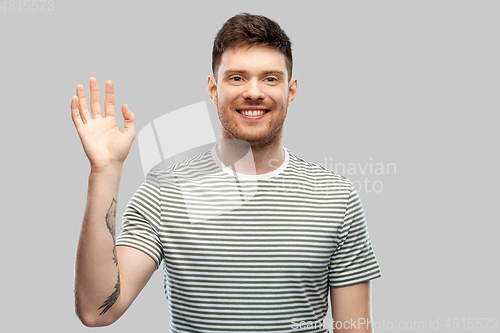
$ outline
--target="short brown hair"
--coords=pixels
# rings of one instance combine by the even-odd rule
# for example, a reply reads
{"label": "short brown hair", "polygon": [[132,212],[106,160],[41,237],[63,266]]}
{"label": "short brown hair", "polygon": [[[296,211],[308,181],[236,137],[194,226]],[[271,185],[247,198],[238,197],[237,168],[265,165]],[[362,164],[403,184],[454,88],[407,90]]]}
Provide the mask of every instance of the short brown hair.
{"label": "short brown hair", "polygon": [[249,45],[247,46],[261,45],[279,50],[284,55],[289,79],[291,79],[293,62],[291,46],[291,42],[278,23],[262,15],[254,15],[247,13],[241,13],[228,19],[218,33],[214,40],[212,55],[212,67],[213,75],[217,78],[217,71],[220,64],[223,52],[227,49],[234,47]]}

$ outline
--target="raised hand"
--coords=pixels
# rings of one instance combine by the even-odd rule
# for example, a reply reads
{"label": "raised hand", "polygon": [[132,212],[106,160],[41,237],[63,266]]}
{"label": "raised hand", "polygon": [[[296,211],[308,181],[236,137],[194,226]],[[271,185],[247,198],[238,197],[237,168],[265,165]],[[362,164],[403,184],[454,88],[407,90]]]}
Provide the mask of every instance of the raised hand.
{"label": "raised hand", "polygon": [[129,152],[135,136],[135,116],[129,109],[127,104],[122,105],[122,113],[124,120],[124,130],[120,131],[115,114],[114,87],[111,81],[106,82],[104,105],[104,117],[102,116],[99,95],[97,80],[94,78],[90,78],[90,113],[88,108],[83,85],[79,84],[76,88],[76,96],[73,96],[71,102],[71,110],[72,118],[83,146],[85,152],[90,162],[92,170],[96,172],[109,169],[117,168],[121,168]]}

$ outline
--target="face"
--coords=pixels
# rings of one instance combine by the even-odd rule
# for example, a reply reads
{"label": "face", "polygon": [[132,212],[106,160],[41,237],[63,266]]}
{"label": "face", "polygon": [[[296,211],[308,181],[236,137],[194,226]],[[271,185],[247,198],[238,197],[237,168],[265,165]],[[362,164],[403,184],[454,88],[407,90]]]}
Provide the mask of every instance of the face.
{"label": "face", "polygon": [[208,79],[208,91],[212,100],[217,107],[219,118],[221,122],[221,139],[238,139],[246,141],[254,148],[277,144],[281,145],[283,123],[286,117],[288,107],[295,97],[297,89],[297,79],[288,79],[287,74],[285,57],[280,51],[262,46],[245,46],[224,50],[218,70],[217,80],[211,75]]}

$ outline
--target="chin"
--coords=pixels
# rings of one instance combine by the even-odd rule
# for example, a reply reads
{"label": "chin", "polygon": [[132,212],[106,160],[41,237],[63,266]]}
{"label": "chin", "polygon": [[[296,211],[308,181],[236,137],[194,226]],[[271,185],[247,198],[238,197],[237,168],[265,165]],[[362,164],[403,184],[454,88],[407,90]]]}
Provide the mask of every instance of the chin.
{"label": "chin", "polygon": [[238,139],[246,141],[252,148],[261,148],[274,145],[277,142],[281,140],[282,134],[281,128],[280,130],[270,133],[269,132],[265,133],[251,133],[253,134],[246,133],[241,135]]}

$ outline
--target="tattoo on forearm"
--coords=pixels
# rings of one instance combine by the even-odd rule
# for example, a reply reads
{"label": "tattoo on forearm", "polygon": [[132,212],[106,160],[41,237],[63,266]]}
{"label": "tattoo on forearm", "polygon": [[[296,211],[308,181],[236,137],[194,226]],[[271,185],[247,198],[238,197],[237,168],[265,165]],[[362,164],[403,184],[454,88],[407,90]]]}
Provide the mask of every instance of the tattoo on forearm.
{"label": "tattoo on forearm", "polygon": [[120,277],[119,272],[117,278],[117,282],[115,285],[115,289],[114,291],[107,299],[98,309],[98,310],[103,309],[100,314],[101,315],[105,314],[115,303],[117,300],[120,293]]}
{"label": "tattoo on forearm", "polygon": [[[112,237],[113,241],[113,260],[117,268],[118,267],[118,263],[116,249],[116,236],[115,232],[116,214],[116,210],[117,202],[113,197],[110,207],[109,207],[105,218],[107,227]],[[117,300],[120,293],[120,275],[118,270],[117,278],[117,282],[114,287],[115,289],[111,295],[107,299],[98,309],[99,310],[103,309],[100,314],[101,316],[105,313],[114,305]]]}
{"label": "tattoo on forearm", "polygon": [[115,232],[116,218],[116,209],[117,203],[115,199],[113,198],[110,206],[106,214],[106,219],[105,217],[107,227],[112,237],[113,241],[113,260],[116,266],[118,266],[116,250],[116,236]]}

